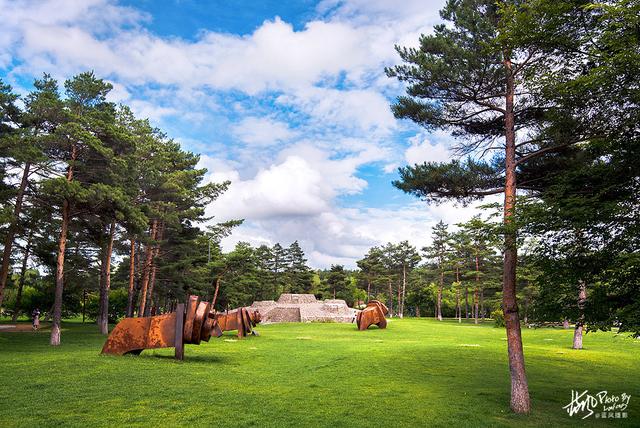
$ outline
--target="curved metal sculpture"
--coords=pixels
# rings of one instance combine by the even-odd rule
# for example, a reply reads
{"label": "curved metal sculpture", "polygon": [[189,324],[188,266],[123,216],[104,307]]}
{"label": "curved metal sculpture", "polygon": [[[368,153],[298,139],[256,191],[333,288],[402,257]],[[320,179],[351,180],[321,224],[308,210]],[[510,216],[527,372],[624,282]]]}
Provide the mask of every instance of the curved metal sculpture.
{"label": "curved metal sculpture", "polygon": [[218,337],[223,334],[215,319],[215,315],[210,312],[210,302],[199,302],[198,296],[191,295],[187,301],[186,309],[184,304],[178,304],[175,312],[157,316],[133,318],[126,318],[119,322],[109,336],[102,349],[102,354],[122,355],[131,353],[137,355],[146,349],[151,349],[175,347],[175,355],[176,359],[182,360],[184,355],[184,344],[198,344],[202,341],[208,341],[212,335]]}
{"label": "curved metal sculpture", "polygon": [[253,329],[261,320],[260,311],[249,309],[245,307],[241,307],[236,309],[215,314],[215,319],[222,331],[230,331],[237,330],[238,339],[250,334],[257,335]]}
{"label": "curved metal sculpture", "polygon": [[372,325],[376,325],[382,329],[386,328],[387,322],[385,315],[388,314],[388,309],[382,302],[375,300],[371,300],[363,310],[356,315],[356,323],[359,330],[366,330]]}

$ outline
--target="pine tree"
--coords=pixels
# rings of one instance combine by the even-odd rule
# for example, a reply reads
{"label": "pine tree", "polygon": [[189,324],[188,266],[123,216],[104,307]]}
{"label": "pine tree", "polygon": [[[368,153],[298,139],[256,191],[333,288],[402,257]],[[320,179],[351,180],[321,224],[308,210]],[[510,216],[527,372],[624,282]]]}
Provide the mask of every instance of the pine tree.
{"label": "pine tree", "polygon": [[429,246],[422,249],[425,253],[425,257],[434,261],[437,267],[439,280],[438,285],[438,291],[436,305],[436,318],[440,321],[442,321],[442,298],[447,267],[447,263],[450,251],[451,239],[450,233],[448,231],[448,226],[441,219],[432,229],[432,244]]}

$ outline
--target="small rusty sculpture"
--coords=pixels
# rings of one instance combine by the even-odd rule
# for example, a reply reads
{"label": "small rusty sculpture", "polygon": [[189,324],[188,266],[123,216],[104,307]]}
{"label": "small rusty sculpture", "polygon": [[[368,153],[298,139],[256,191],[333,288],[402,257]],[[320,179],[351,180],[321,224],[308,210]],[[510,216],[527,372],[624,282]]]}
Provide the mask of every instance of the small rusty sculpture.
{"label": "small rusty sculpture", "polygon": [[366,330],[372,325],[376,325],[382,329],[386,328],[387,322],[385,315],[388,314],[388,308],[382,303],[376,300],[371,300],[363,310],[356,315],[356,323],[359,330]]}
{"label": "small rusty sculpture", "polygon": [[102,349],[102,354],[123,355],[129,353],[139,355],[143,350],[160,348],[175,347],[175,359],[183,360],[185,344],[198,344],[202,341],[208,341],[212,335],[219,337],[222,333],[208,302],[199,302],[198,296],[191,295],[187,301],[186,309],[184,304],[178,304],[175,312],[157,316],[133,318],[126,318],[119,322],[109,336]]}
{"label": "small rusty sculpture", "polygon": [[237,330],[238,339],[250,334],[257,335],[253,328],[261,321],[261,317],[259,311],[243,307],[236,309],[215,314],[215,319],[222,331],[228,331]]}

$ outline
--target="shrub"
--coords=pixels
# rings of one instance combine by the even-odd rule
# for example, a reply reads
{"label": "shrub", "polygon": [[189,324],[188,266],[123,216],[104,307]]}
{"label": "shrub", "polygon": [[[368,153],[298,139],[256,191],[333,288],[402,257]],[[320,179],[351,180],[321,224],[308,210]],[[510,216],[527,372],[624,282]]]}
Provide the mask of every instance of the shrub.
{"label": "shrub", "polygon": [[504,327],[505,325],[504,317],[502,309],[498,309],[491,312],[491,317],[494,321],[495,325],[495,327]]}

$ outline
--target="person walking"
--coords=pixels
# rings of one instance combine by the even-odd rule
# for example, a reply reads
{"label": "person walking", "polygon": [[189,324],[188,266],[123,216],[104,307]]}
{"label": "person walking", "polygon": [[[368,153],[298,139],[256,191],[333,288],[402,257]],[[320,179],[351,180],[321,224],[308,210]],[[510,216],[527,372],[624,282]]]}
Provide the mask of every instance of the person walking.
{"label": "person walking", "polygon": [[33,330],[38,330],[40,325],[40,319],[39,321],[40,314],[40,310],[37,308],[33,310],[32,314]]}

